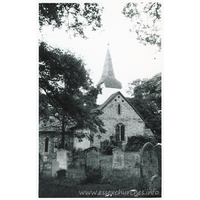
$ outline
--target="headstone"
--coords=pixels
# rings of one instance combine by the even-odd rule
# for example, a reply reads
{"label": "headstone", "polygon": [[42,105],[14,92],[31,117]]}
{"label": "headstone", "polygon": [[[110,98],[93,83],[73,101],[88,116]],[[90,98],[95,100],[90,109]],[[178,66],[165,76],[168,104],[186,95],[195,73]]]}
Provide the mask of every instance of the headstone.
{"label": "headstone", "polygon": [[59,162],[55,160],[53,160],[52,163],[52,177],[56,176],[57,174],[58,169],[59,171]]}
{"label": "headstone", "polygon": [[155,151],[156,151],[158,159],[158,174],[161,178],[162,163],[162,158],[161,154],[162,150],[162,147],[160,143],[158,143],[155,147]]}
{"label": "headstone", "polygon": [[98,180],[100,180],[101,176],[101,171],[99,155],[99,149],[95,147],[91,147],[89,148],[84,150],[85,154],[85,172],[86,176],[89,181],[94,182]]}
{"label": "headstone", "polygon": [[150,179],[155,175],[158,175],[158,161],[157,154],[155,150],[155,147],[149,142],[148,142],[142,147],[141,154],[141,160],[140,164],[141,170],[140,169],[141,177],[145,185],[149,188]]}
{"label": "headstone", "polygon": [[67,151],[63,149],[59,149],[57,152],[57,161],[59,164],[59,169],[63,169],[67,170]]}
{"label": "headstone", "polygon": [[120,170],[124,168],[124,151],[123,151],[118,147],[117,147],[112,150],[113,154],[112,167],[112,169],[120,169]]}
{"label": "headstone", "polygon": [[151,191],[155,190],[160,191],[161,187],[161,177],[159,175],[156,175],[152,176],[152,178],[150,180],[149,190]]}

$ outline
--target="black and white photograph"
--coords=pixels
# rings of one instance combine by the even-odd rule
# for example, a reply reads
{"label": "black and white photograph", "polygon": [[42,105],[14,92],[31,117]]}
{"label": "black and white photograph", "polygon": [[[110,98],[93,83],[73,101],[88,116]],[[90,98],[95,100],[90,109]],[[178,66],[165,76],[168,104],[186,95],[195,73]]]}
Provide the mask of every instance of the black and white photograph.
{"label": "black and white photograph", "polygon": [[38,124],[38,198],[45,198],[125,198],[162,198],[163,185],[162,166],[163,161],[162,150],[163,139],[162,135],[162,92],[163,50],[162,44],[163,34],[163,1],[158,2],[138,1],[108,1],[87,3],[77,2],[54,3],[50,2],[38,2],[38,60],[39,64],[38,77]]}

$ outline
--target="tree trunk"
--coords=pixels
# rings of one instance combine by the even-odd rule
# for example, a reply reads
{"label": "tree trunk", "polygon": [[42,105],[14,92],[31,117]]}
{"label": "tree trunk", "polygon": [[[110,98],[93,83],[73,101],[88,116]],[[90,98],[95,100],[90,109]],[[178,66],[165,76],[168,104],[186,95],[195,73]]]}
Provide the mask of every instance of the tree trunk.
{"label": "tree trunk", "polygon": [[64,136],[65,132],[64,121],[64,115],[62,118],[62,134],[61,147],[62,148],[64,149],[64,143],[65,137]]}

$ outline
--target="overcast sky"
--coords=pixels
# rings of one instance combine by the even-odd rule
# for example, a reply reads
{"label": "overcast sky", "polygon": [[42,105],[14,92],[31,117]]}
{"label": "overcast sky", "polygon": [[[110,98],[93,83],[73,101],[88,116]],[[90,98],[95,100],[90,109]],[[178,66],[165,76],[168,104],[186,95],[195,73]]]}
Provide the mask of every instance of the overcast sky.
{"label": "overcast sky", "polygon": [[90,38],[86,40],[77,37],[70,40],[67,34],[64,30],[54,30],[53,32],[51,27],[43,29],[43,37],[50,45],[58,47],[64,49],[68,49],[83,59],[86,65],[86,69],[90,69],[90,76],[95,84],[99,81],[103,68],[103,66],[108,46],[108,41],[114,70],[116,78],[122,83],[123,89],[123,94],[127,96],[126,91],[128,88],[128,83],[129,83],[136,79],[149,78],[162,71],[163,63],[163,57],[162,53],[157,52],[154,47],[150,46],[144,46],[136,40],[136,36],[133,32],[129,32],[130,27],[131,29],[131,24],[128,19],[125,18],[121,12],[125,4],[116,2],[114,6],[108,3],[101,4],[105,7],[102,17],[102,22],[103,26],[100,31],[92,32],[86,32],[87,36]]}

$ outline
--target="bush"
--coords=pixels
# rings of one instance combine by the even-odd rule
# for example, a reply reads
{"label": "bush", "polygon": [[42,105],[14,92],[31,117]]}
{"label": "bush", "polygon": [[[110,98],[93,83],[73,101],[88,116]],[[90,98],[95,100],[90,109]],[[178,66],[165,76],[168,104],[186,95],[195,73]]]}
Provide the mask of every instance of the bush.
{"label": "bush", "polygon": [[153,137],[148,137],[140,135],[136,136],[133,136],[128,138],[128,141],[126,145],[126,151],[138,151],[142,148],[145,143],[150,142],[154,145],[156,144],[156,139]]}
{"label": "bush", "polygon": [[105,140],[102,142],[101,143],[101,148],[100,148],[102,153],[104,154],[111,155],[112,155],[112,149],[116,147],[117,146],[118,146],[116,141],[113,139],[112,138],[109,142],[109,140]]}
{"label": "bush", "polygon": [[108,144],[110,145],[107,145],[104,149],[102,153],[109,155],[112,155],[112,149],[116,147],[117,146],[111,145],[113,144]]}

